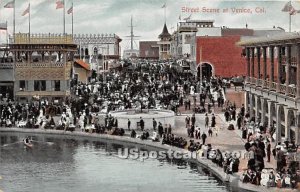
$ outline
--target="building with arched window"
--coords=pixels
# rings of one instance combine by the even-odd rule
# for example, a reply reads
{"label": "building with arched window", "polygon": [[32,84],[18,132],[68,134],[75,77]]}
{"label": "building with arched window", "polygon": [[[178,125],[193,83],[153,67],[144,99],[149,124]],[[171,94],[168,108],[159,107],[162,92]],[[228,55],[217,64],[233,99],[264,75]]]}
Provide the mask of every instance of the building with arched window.
{"label": "building with arched window", "polygon": [[99,71],[99,67],[103,69],[104,62],[105,64],[104,59],[106,60],[113,61],[119,59],[120,59],[121,55],[120,48],[120,43],[122,40],[120,37],[115,34],[75,34],[74,37],[74,41],[77,45],[78,47],[78,51],[76,55],[75,56],[76,59],[80,59],[89,64],[90,65],[90,69],[93,70]]}

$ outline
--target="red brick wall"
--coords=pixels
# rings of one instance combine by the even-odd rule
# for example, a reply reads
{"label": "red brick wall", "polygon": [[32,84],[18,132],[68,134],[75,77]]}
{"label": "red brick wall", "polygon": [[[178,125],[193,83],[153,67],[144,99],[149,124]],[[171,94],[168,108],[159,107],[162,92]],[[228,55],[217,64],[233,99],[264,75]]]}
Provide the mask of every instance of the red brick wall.
{"label": "red brick wall", "polygon": [[236,45],[237,42],[240,41],[240,36],[229,36],[225,37],[197,37],[197,63],[200,63],[200,50],[202,50],[202,57],[201,62],[207,62],[213,65],[215,72],[215,76],[229,77],[239,75],[246,75],[246,66],[247,68],[245,57],[241,56],[243,48]]}

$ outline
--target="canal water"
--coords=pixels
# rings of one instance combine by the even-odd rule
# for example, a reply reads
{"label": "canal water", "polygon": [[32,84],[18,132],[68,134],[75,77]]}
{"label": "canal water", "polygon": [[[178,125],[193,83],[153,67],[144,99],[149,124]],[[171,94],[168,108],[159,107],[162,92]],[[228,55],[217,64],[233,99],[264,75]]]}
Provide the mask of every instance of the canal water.
{"label": "canal water", "polygon": [[[229,188],[206,170],[194,163],[180,160],[160,159],[149,159],[145,160],[137,159],[122,159],[116,156],[118,148],[123,148],[127,147],[131,148],[137,146],[103,141],[99,141],[95,140],[62,136],[36,135],[12,133],[0,133],[0,191],[7,192],[100,192],[158,192],[162,191],[167,192],[181,192],[185,191],[194,192],[222,192],[229,191]],[[25,147],[21,140],[28,136],[33,139],[33,148]]]}

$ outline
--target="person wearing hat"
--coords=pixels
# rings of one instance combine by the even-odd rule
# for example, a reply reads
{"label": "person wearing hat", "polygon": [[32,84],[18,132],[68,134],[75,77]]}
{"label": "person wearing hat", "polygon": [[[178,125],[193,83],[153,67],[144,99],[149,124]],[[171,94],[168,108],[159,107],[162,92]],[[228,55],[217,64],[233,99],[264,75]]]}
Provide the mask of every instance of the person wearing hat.
{"label": "person wearing hat", "polygon": [[208,128],[209,124],[209,118],[207,112],[205,115],[205,128]]}
{"label": "person wearing hat", "polygon": [[145,126],[144,121],[142,118],[143,117],[140,117],[140,125],[142,132],[144,129],[144,124]]}
{"label": "person wearing hat", "polygon": [[215,127],[216,123],[216,120],[214,114],[212,114],[211,123],[211,127]]}
{"label": "person wearing hat", "polygon": [[269,140],[270,139],[267,139],[266,146],[266,152],[267,158],[267,162],[270,162],[271,150],[271,144]]}
{"label": "person wearing hat", "polygon": [[277,167],[277,171],[281,171],[282,167],[283,169],[284,154],[284,153],[278,145],[276,148],[276,153]]}
{"label": "person wearing hat", "polygon": [[127,122],[128,128],[128,130],[130,130],[131,122],[129,118],[128,120],[128,124]]}
{"label": "person wearing hat", "polygon": [[266,185],[269,187],[275,187],[275,175],[273,171],[270,171],[268,184]]}
{"label": "person wearing hat", "polygon": [[154,119],[156,118],[153,118],[153,130],[156,131],[157,123],[158,122]]}

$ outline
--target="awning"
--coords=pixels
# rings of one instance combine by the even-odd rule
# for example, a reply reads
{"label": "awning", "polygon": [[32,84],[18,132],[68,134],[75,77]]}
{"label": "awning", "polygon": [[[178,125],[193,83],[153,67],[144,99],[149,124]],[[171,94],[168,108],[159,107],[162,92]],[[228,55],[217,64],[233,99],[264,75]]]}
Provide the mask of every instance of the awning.
{"label": "awning", "polygon": [[88,71],[90,71],[90,67],[89,64],[85,63],[83,60],[77,59],[79,60],[75,60],[75,64],[76,63],[82,67],[83,68],[87,70]]}

